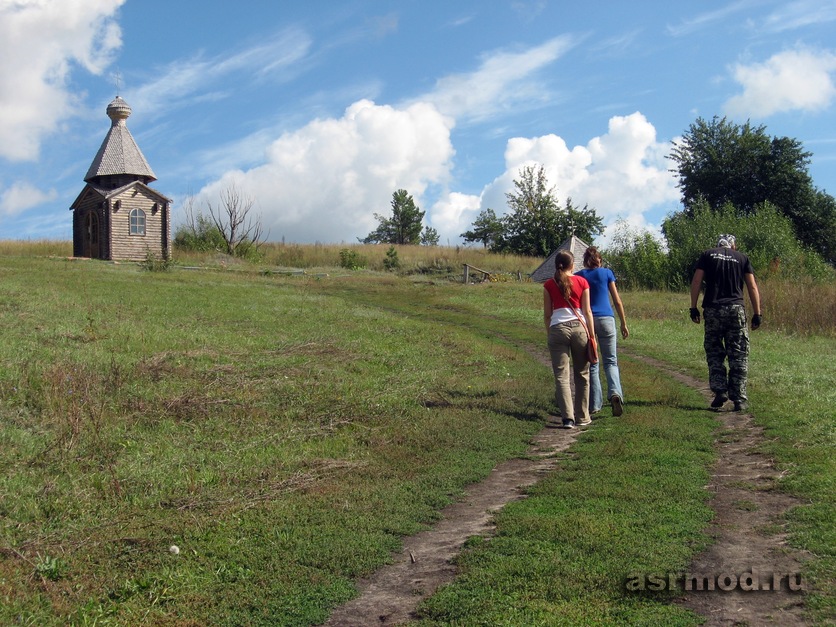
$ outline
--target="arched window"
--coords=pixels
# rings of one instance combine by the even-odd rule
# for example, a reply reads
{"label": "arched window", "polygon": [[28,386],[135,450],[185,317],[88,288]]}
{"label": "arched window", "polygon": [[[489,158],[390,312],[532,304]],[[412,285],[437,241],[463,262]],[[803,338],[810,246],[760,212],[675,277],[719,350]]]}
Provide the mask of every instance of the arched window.
{"label": "arched window", "polygon": [[146,228],[146,216],[144,211],[140,209],[133,209],[130,213],[130,235],[139,235],[144,236]]}

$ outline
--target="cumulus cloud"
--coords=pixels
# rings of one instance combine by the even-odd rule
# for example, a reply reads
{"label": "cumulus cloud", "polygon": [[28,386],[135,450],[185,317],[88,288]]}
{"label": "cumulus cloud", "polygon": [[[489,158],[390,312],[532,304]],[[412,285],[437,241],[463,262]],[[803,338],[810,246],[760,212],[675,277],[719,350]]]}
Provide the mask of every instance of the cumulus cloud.
{"label": "cumulus cloud", "polygon": [[60,123],[75,112],[77,103],[68,86],[68,79],[75,64],[94,74],[100,74],[109,64],[115,51],[121,46],[121,32],[113,17],[125,0],[74,0],[70,2],[38,2],[30,0],[0,0],[0,121],[0,156],[11,161],[36,160],[42,140],[55,130]]}
{"label": "cumulus cloud", "polygon": [[10,216],[18,214],[27,209],[41,204],[45,202],[54,201],[57,197],[57,192],[53,189],[48,192],[44,192],[27,182],[21,182],[15,183],[8,188],[0,192],[0,214],[5,214]]}
{"label": "cumulus cloud", "polygon": [[216,206],[220,192],[234,185],[241,193],[258,200],[253,212],[261,215],[263,227],[270,229],[270,239],[298,242],[353,242],[369,233],[377,224],[373,216],[374,212],[389,215],[392,193],[401,187],[413,195],[420,207],[421,196],[429,186],[443,186],[448,180],[454,152],[450,138],[451,121],[430,104],[418,103],[402,108],[378,105],[366,99],[350,105],[341,118],[318,119],[293,132],[283,134],[268,147],[264,164],[245,171],[230,171],[200,191],[197,200],[202,203],[211,202]]}
{"label": "cumulus cloud", "polygon": [[816,52],[808,49],[801,48],[778,53],[765,62],[748,65],[738,64],[732,70],[735,80],[743,86],[743,93],[732,97],[725,105],[726,113],[736,117],[766,117],[778,113],[796,110],[809,111],[823,110],[831,105],[836,97],[836,87],[833,76],[836,71],[836,55],[829,51]]}
{"label": "cumulus cloud", "polygon": [[562,205],[571,197],[574,206],[590,205],[609,224],[620,218],[636,226],[655,228],[647,219],[647,212],[671,210],[677,207],[679,196],[675,179],[669,171],[671,164],[668,159],[669,144],[657,142],[655,127],[639,112],[629,115],[610,118],[607,134],[591,139],[586,146],[568,147],[564,139],[553,134],[532,138],[512,138],[507,143],[505,154],[505,171],[482,190],[480,195],[449,194],[433,206],[432,217],[434,226],[437,214],[447,232],[439,228],[442,238],[468,230],[481,209],[492,208],[498,216],[507,212],[505,193],[513,190],[513,183],[523,166],[543,164],[550,184],[556,186],[555,195]]}

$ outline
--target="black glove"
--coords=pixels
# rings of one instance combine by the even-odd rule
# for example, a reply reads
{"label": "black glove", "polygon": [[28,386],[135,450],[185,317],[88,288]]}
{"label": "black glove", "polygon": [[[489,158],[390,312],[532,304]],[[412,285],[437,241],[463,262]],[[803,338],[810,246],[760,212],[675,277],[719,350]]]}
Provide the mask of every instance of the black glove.
{"label": "black glove", "polygon": [[751,328],[754,330],[759,328],[761,326],[762,320],[762,315],[760,314],[754,314],[752,318],[751,324]]}
{"label": "black glove", "polygon": [[690,309],[690,317],[693,322],[698,324],[700,321],[700,313],[698,308],[694,307],[693,307],[691,308]]}

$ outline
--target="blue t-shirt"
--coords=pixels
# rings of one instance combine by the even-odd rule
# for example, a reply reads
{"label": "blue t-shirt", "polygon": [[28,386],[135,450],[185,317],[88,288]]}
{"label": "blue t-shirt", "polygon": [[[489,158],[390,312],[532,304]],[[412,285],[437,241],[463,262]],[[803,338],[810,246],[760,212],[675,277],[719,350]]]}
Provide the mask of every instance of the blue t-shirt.
{"label": "blue t-shirt", "polygon": [[581,276],[587,280],[590,286],[590,301],[593,317],[598,317],[609,316],[614,317],[614,313],[610,302],[609,291],[609,283],[615,283],[616,279],[611,269],[602,267],[592,269],[584,268],[574,273]]}

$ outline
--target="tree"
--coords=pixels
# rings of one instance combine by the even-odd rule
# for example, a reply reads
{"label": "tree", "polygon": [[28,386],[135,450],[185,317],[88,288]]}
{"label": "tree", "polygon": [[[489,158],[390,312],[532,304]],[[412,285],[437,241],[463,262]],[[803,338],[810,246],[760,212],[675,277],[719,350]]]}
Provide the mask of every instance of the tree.
{"label": "tree", "polygon": [[560,207],[555,197],[555,187],[548,187],[544,165],[539,167],[525,166],[520,172],[519,178],[514,180],[515,192],[505,193],[511,212],[499,219],[501,230],[491,250],[531,256],[547,256],[565,240],[573,234],[590,242],[603,231],[603,221],[587,204],[581,209],[574,207],[570,198],[565,208]]}
{"label": "tree", "polygon": [[832,197],[815,189],[808,171],[811,153],[804,151],[800,141],[786,137],[770,137],[763,126],[752,126],[749,122],[739,125],[715,116],[710,122],[698,117],[679,142],[674,142],[671,157],[677,165],[674,171],[678,176],[686,213],[691,216],[693,207],[702,198],[713,211],[730,204],[742,215],[750,215],[767,201],[790,219],[797,237],[804,244],[812,247],[832,264],[836,253],[836,216]]}
{"label": "tree", "polygon": [[438,232],[435,228],[428,226],[427,225],[421,235],[420,240],[421,245],[430,246],[438,246],[440,238]]}
{"label": "tree", "polygon": [[473,229],[460,235],[466,243],[477,242],[481,242],[485,248],[493,247],[499,239],[503,230],[503,226],[501,222],[497,217],[493,209],[488,208],[481,211],[472,225]]}
{"label": "tree", "polygon": [[693,274],[697,260],[701,252],[716,245],[718,233],[731,233],[736,235],[738,248],[750,257],[756,276],[762,277],[775,274],[780,274],[797,279],[806,276],[818,280],[833,280],[834,270],[818,254],[805,249],[796,237],[791,220],[770,203],[764,203],[748,215],[743,215],[729,202],[719,208],[711,208],[704,199],[693,204],[690,216],[683,211],[668,216],[662,223],[662,231],[667,241],[669,269],[677,284],[688,285]]}
{"label": "tree", "polygon": [[196,205],[195,196],[190,194],[183,202],[184,222],[177,228],[174,239],[174,246],[181,249],[202,252],[215,251],[222,251],[226,249],[226,244],[220,231],[209,216],[205,215]]}
{"label": "tree", "polygon": [[228,255],[244,256],[258,249],[266,240],[267,235],[263,230],[260,217],[253,216],[251,212],[256,200],[242,194],[234,183],[220,192],[220,203],[216,207],[207,202],[210,217],[221,235],[225,244]]}
{"label": "tree", "polygon": [[604,253],[607,264],[617,276],[620,288],[633,289],[668,289],[673,286],[679,286],[681,278],[672,274],[670,264],[662,243],[650,230],[631,227],[625,220],[618,220],[613,227],[609,246]]}
{"label": "tree", "polygon": [[397,244],[410,244],[415,245],[419,243],[421,239],[422,222],[425,212],[421,211],[415,203],[412,196],[404,189],[398,189],[394,194],[391,202],[392,212],[391,218],[375,213],[375,217],[379,223],[378,227],[365,238],[358,240],[366,244],[382,243]]}

